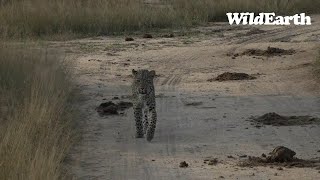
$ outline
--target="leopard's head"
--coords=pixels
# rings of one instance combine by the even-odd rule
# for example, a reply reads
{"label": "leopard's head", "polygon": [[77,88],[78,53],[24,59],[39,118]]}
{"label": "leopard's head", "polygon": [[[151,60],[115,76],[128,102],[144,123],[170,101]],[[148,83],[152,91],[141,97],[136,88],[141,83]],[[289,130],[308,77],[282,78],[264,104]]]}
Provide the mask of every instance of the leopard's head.
{"label": "leopard's head", "polygon": [[143,96],[144,95],[149,94],[152,89],[151,85],[153,84],[153,80],[155,76],[155,72],[154,70],[150,71],[144,69],[142,70],[134,70],[133,68],[132,72],[133,78],[133,82],[136,89],[135,89],[138,94]]}

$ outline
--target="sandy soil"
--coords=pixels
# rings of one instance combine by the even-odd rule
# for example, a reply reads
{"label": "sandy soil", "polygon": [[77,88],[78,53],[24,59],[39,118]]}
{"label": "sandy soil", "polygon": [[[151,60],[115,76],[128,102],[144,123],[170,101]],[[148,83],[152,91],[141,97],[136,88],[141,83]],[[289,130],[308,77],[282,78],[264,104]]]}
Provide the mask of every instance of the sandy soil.
{"label": "sandy soil", "polygon": [[[261,26],[257,27],[241,26],[230,26],[225,23],[214,23],[206,27],[196,28],[186,31],[174,31],[175,37],[171,38],[162,37],[165,33],[153,33],[154,39],[143,39],[141,34],[131,36],[136,40],[129,42],[124,41],[124,37],[99,37],[70,41],[65,43],[52,42],[49,47],[65,49],[68,59],[74,60],[76,80],[82,93],[80,105],[83,116],[81,123],[84,138],[74,149],[71,155],[70,167],[76,179],[165,179],[269,179],[318,179],[320,175],[319,169],[296,168],[280,170],[268,167],[259,167],[245,168],[237,166],[241,155],[259,155],[270,152],[275,146],[281,145],[286,146],[296,151],[299,158],[320,158],[320,125],[277,127],[268,126],[256,128],[246,120],[250,117],[270,112],[275,112],[285,115],[310,115],[320,117],[320,97],[319,84],[313,72],[314,64],[320,41],[320,16],[313,16],[313,26],[293,26],[281,27]],[[111,99],[116,96],[125,101],[129,101],[131,78],[130,74],[132,69],[146,68],[155,70],[159,76],[155,81],[157,99],[158,123],[154,140],[150,144],[144,139],[134,139],[134,130],[133,109],[127,110],[124,115],[100,117],[95,109],[98,105]],[[296,54],[270,57],[262,56],[232,56],[251,48],[267,49],[268,46],[295,50]],[[225,72],[241,72],[256,76],[254,80],[239,81],[209,82],[209,80]],[[216,166],[210,166],[202,162],[207,157],[218,158],[219,162]],[[179,168],[180,161],[187,161],[189,168]],[[195,102],[195,106],[186,105]],[[228,158],[231,154],[235,158]]]}

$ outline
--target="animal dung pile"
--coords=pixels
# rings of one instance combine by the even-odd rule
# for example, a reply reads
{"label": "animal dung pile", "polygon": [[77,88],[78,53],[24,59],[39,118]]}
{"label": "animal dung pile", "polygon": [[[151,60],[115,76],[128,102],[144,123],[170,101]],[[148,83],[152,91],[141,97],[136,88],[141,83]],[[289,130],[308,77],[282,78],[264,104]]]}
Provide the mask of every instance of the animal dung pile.
{"label": "animal dung pile", "polygon": [[256,28],[254,28],[252,29],[245,34],[246,35],[248,36],[258,34],[264,33],[267,31]]}
{"label": "animal dung pile", "polygon": [[255,123],[264,125],[281,126],[287,126],[304,125],[308,125],[318,123],[320,123],[320,119],[309,116],[283,116],[278,114],[274,112],[270,112],[272,113],[267,113],[261,116],[256,117],[252,117],[248,120]]}
{"label": "animal dung pile", "polygon": [[204,160],[204,163],[212,166],[213,165],[217,165],[219,162],[217,158],[208,158]]}
{"label": "animal dung pile", "polygon": [[246,50],[242,53],[239,55],[256,56],[265,56],[269,57],[274,56],[291,55],[293,55],[295,52],[295,50],[291,49],[287,50],[279,48],[273,47],[268,47],[267,50],[255,49],[248,49]]}
{"label": "animal dung pile", "polygon": [[117,104],[118,110],[123,111],[133,106],[134,105],[130,102],[127,102],[121,101]]}
{"label": "animal dung pile", "polygon": [[282,146],[277,146],[273,151],[269,153],[270,155],[271,156],[266,156],[266,161],[271,163],[274,162],[281,162],[279,163],[288,162],[292,162],[294,159],[295,154],[296,156],[296,152],[286,147]]}
{"label": "animal dung pile", "polygon": [[187,106],[199,106],[203,104],[203,102],[185,102],[184,105]]}
{"label": "animal dung pile", "polygon": [[96,109],[98,113],[102,116],[109,115],[118,115],[119,113],[119,111],[123,111],[133,106],[134,105],[130,102],[125,102],[121,101],[117,104],[116,104],[111,101],[103,103],[101,103]]}
{"label": "animal dung pile", "polygon": [[207,80],[210,82],[217,81],[221,81],[219,82],[223,81],[238,80],[252,80],[257,78],[255,77],[245,73],[236,73],[226,72],[224,73],[219,75],[215,78]]}
{"label": "animal dung pile", "polygon": [[182,161],[181,163],[180,161],[179,167],[182,168],[187,168],[189,166],[187,162],[186,161]]}
{"label": "animal dung pile", "polygon": [[143,38],[152,38],[154,37],[150,34],[145,34],[144,33]]}
{"label": "animal dung pile", "polygon": [[131,37],[127,37],[126,36],[125,41],[133,41],[135,40]]}
{"label": "animal dung pile", "polygon": [[162,37],[167,38],[173,38],[174,36],[174,34],[170,33],[171,34],[166,34],[162,35]]}
{"label": "animal dung pile", "polygon": [[239,165],[243,167],[260,166],[268,166],[266,165],[273,166],[280,166],[289,168],[296,167],[304,167],[315,168],[320,167],[320,161],[319,159],[311,160],[306,160],[300,159],[295,157],[296,153],[292,150],[286,147],[282,146],[277,146],[273,151],[269,153],[269,157],[264,154],[260,157],[250,156],[246,160],[240,161]]}

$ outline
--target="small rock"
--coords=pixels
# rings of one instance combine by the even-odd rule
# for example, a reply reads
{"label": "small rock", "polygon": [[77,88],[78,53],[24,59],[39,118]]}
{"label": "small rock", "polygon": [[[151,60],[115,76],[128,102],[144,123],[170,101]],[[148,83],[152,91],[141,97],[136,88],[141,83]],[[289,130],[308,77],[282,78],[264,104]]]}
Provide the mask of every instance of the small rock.
{"label": "small rock", "polygon": [[277,170],[284,170],[282,169],[284,168],[281,167],[277,168]]}
{"label": "small rock", "polygon": [[224,179],[224,176],[220,176],[218,177]]}
{"label": "small rock", "polygon": [[187,162],[185,161],[182,162],[181,161],[179,167],[181,168],[185,168],[189,166]]}
{"label": "small rock", "polygon": [[278,176],[278,173],[275,173],[274,176]]}
{"label": "small rock", "polygon": [[116,96],[111,99],[115,100],[118,100],[120,98]]}
{"label": "small rock", "polygon": [[246,155],[241,155],[238,157],[242,158],[246,158],[248,156]]}
{"label": "small rock", "polygon": [[266,154],[263,153],[261,156],[265,158],[267,157]]}
{"label": "small rock", "polygon": [[320,150],[316,151],[320,153]]}
{"label": "small rock", "polygon": [[153,158],[152,161],[155,161]]}
{"label": "small rock", "polygon": [[233,159],[235,158],[231,155],[230,155],[228,156],[226,157],[228,158],[232,158]]}
{"label": "small rock", "polygon": [[165,38],[173,38],[174,36],[174,34],[170,33],[172,34],[166,34],[162,36]]}

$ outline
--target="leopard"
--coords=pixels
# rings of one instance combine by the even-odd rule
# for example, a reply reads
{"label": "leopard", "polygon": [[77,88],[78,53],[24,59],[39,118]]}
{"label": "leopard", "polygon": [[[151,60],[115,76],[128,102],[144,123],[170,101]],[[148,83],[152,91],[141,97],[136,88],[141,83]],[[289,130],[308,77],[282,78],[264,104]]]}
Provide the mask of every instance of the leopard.
{"label": "leopard", "polygon": [[134,115],[136,130],[135,138],[144,138],[145,135],[148,142],[153,139],[155,132],[157,120],[156,104],[155,97],[154,79],[156,75],[154,70],[148,71],[150,70],[142,69],[138,70],[132,69],[133,80],[132,85],[132,96]]}

